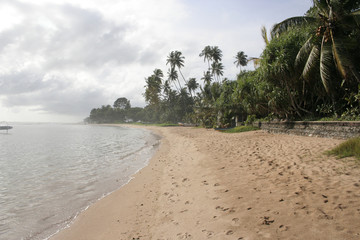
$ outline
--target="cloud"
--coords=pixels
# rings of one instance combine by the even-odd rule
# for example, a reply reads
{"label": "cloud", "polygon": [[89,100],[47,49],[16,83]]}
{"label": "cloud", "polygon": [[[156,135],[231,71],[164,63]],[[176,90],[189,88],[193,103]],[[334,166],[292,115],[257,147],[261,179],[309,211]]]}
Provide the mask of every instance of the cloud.
{"label": "cloud", "polygon": [[[3,101],[3,105],[8,107],[27,106],[29,107],[34,106],[38,106],[37,111],[70,115],[82,116],[86,116],[89,112],[91,108],[97,106],[101,102],[108,102],[104,89],[97,87],[93,87],[79,88],[75,87],[73,83],[71,83],[70,79],[49,79],[45,81],[39,78],[35,78],[26,85],[29,86],[35,86],[27,91],[17,91],[7,95]],[[27,87],[24,85],[23,89]],[[21,90],[21,87],[17,88]]]}
{"label": "cloud", "polygon": [[[274,15],[281,17],[274,9],[280,4],[261,0],[261,4],[250,4],[246,1],[230,0],[221,1],[159,0],[26,0],[0,0],[0,113],[25,108],[33,111],[26,111],[28,117],[31,112],[42,113],[40,117],[34,113],[33,118],[50,120],[53,114],[73,115],[86,117],[92,108],[107,104],[112,104],[118,97],[126,97],[131,100],[132,106],[144,106],[143,92],[145,83],[144,78],[150,75],[156,67],[167,73],[166,58],[171,50],[181,50],[185,58],[185,67],[183,71],[186,78],[196,77],[199,81],[207,65],[198,55],[206,45],[218,45],[224,52],[223,62],[225,66],[225,77],[233,79],[238,71],[233,63],[236,52],[240,50],[253,57],[259,56],[264,45],[260,33],[261,24],[275,23],[270,20]],[[21,119],[21,111],[16,113],[16,118]],[[257,16],[248,14],[256,10]],[[291,0],[291,4],[296,4],[297,0]],[[259,9],[259,5],[266,6]]]}
{"label": "cloud", "polygon": [[[126,68],[139,61],[143,64],[153,63],[157,55],[156,50],[142,46],[125,38],[138,30],[136,25],[125,21],[118,23],[105,19],[100,12],[90,9],[85,9],[69,4],[60,5],[50,4],[36,6],[15,1],[6,3],[21,13],[23,21],[0,32],[0,96],[3,96],[2,105],[10,108],[18,106],[39,106],[38,110],[50,113],[73,114],[86,116],[91,108],[112,101],[106,95],[115,97],[111,90],[106,89],[109,85],[113,85],[114,77],[119,75],[122,69]],[[26,12],[25,9],[32,9]]]}

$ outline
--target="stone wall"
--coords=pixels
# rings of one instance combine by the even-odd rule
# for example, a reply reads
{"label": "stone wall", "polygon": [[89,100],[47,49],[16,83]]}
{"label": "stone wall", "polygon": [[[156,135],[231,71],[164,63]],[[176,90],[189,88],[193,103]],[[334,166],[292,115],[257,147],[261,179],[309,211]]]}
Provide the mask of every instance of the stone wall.
{"label": "stone wall", "polygon": [[255,122],[253,126],[257,126],[266,131],[274,133],[282,133],[299,135],[310,136],[314,136],[332,138],[345,139],[360,136],[360,121],[347,122],[339,121],[300,121],[278,122],[272,121],[274,122]]}

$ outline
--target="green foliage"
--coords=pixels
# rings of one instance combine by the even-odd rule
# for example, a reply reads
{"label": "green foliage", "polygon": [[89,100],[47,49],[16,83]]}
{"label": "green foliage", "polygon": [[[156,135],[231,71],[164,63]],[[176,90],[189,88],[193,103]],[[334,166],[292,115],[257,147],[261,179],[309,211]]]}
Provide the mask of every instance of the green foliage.
{"label": "green foliage", "polygon": [[245,120],[245,125],[251,125],[255,122],[256,118],[256,116],[254,115],[248,115],[246,121]]}
{"label": "green foliage", "polygon": [[221,132],[226,133],[237,133],[250,131],[254,131],[259,130],[259,128],[251,126],[241,126],[237,127],[225,130],[221,130]]}
{"label": "green foliage", "polygon": [[355,138],[351,139],[350,139],[341,144],[332,150],[328,152],[328,154],[335,155],[339,157],[339,158],[350,157],[355,157],[358,161],[360,164],[360,137]]}
{"label": "green foliage", "polygon": [[130,109],[131,107],[130,100],[126,100],[128,99],[124,97],[120,97],[122,98],[118,98],[114,103],[113,106],[114,108],[123,109]]}
{"label": "green foliage", "polygon": [[333,110],[337,112],[341,111],[343,97],[351,89],[356,89],[356,85],[360,82],[360,76],[358,62],[360,57],[359,52],[360,29],[359,24],[360,16],[358,11],[360,7],[359,1],[353,1],[347,0],[343,1],[333,0],[313,0],[314,6],[308,11],[306,16],[289,18],[280,23],[275,25],[272,31],[272,35],[278,37],[288,33],[298,26],[306,26],[311,30],[306,42],[302,46],[296,57],[295,65],[302,71],[301,77],[309,82],[315,79],[320,79],[323,86],[327,93],[332,99]]}
{"label": "green foliage", "polygon": [[[153,123],[171,123],[176,124],[180,122],[195,123],[205,127],[230,127],[235,125],[235,119],[248,124],[256,119],[286,119],[290,120],[313,119],[360,120],[360,73],[359,69],[360,55],[360,27],[359,1],[313,0],[314,5],[303,17],[292,17],[274,26],[269,40],[265,27],[261,30],[266,46],[259,58],[253,57],[248,60],[244,52],[239,51],[235,57],[237,66],[245,66],[248,61],[256,61],[257,65],[255,71],[240,71],[235,81],[222,78],[224,71],[224,67],[222,63],[222,51],[216,46],[206,46],[199,55],[207,64],[201,84],[197,82],[195,78],[184,78],[181,70],[185,65],[185,58],[180,51],[171,51],[166,60],[169,67],[166,78],[160,69],[155,69],[152,75],[146,78],[144,97],[148,105],[144,108],[132,108],[126,103],[125,98],[114,104],[114,109],[109,105],[91,111],[88,121],[99,122],[123,122],[130,119]],[[182,76],[183,84],[179,79],[178,73]]]}

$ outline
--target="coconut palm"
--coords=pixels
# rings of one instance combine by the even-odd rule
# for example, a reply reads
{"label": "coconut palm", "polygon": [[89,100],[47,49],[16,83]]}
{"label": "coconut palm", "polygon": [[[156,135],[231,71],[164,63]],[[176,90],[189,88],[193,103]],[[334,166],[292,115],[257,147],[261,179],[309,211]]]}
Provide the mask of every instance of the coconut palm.
{"label": "coconut palm", "polygon": [[233,63],[237,66],[235,67],[240,67],[240,74],[241,72],[241,66],[246,66],[248,61],[247,59],[247,55],[245,55],[243,51],[239,51],[236,55],[235,58],[237,60]]}
{"label": "coconut palm", "polygon": [[210,61],[212,61],[212,47],[210,46],[206,46],[199,55],[200,57],[204,57],[204,62],[207,61],[208,63],[208,68],[210,71]]}
{"label": "coconut palm", "polygon": [[213,62],[211,66],[212,70],[212,72],[213,76],[217,77],[217,81],[221,80],[220,79],[220,76],[222,76],[224,71],[223,70],[224,68],[221,62]]}
{"label": "coconut palm", "polygon": [[[320,72],[321,79],[326,91],[330,94],[334,91],[333,82],[335,74],[333,72],[335,68],[343,80],[343,82],[356,79],[360,83],[360,77],[358,69],[356,69],[352,56],[351,49],[359,43],[353,37],[356,31],[360,31],[360,5],[359,1],[349,0],[313,0],[314,8],[316,14],[310,14],[300,17],[294,17],[287,19],[273,27],[271,34],[273,38],[278,36],[283,32],[296,26],[303,25],[313,26],[316,30],[310,37],[302,47],[297,55],[295,65],[303,68],[302,77],[307,80],[310,80],[311,73],[314,68],[318,67]],[[341,84],[337,83],[338,87]]]}
{"label": "coconut palm", "polygon": [[199,86],[198,82],[197,84],[196,78],[190,78],[187,85],[189,91],[192,97],[194,95],[191,93],[195,93],[195,91]]}
{"label": "coconut palm", "polygon": [[184,60],[185,58],[180,51],[172,51],[167,58],[167,60],[166,64],[170,64],[170,66],[173,70],[174,69],[177,67],[185,83],[187,84],[187,82],[184,77],[181,71],[181,69],[184,65]]}
{"label": "coconut palm", "polygon": [[223,55],[221,50],[220,50],[218,46],[214,46],[213,48],[212,46],[211,53],[211,58],[214,62],[218,63],[221,62],[222,58]]}
{"label": "coconut palm", "polygon": [[204,76],[201,78],[205,83],[206,84],[210,84],[212,80],[212,76],[210,72],[211,71],[206,71],[208,72],[204,72]]}
{"label": "coconut palm", "polygon": [[144,96],[145,96],[145,100],[151,105],[158,105],[160,101],[160,96],[163,73],[162,70],[158,69],[155,69],[152,75],[149,77],[145,79],[147,85],[144,87],[146,88]]}
{"label": "coconut palm", "polygon": [[163,77],[163,73],[161,69],[155,69],[153,72],[153,74],[157,80],[158,82],[159,80],[161,84],[161,78]]}
{"label": "coconut palm", "polygon": [[[178,74],[175,68],[170,68],[168,71],[168,79],[170,82],[174,82],[174,84],[177,90],[181,89],[182,88],[180,82],[178,78]],[[175,82],[177,81],[179,85],[179,88],[177,87]]]}

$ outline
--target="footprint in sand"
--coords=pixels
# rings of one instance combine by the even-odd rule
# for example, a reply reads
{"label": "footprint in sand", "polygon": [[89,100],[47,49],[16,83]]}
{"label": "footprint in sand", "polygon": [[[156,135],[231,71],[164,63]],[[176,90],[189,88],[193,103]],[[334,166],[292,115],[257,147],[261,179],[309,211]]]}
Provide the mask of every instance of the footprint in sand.
{"label": "footprint in sand", "polygon": [[186,232],[187,233],[181,233],[177,234],[179,240],[180,239],[193,239],[191,234],[190,234]]}
{"label": "footprint in sand", "polygon": [[206,234],[208,238],[213,236],[214,232],[213,231],[209,231],[205,229],[201,231],[204,233],[206,233]]}
{"label": "footprint in sand", "polygon": [[231,230],[230,230],[226,232],[226,235],[233,235],[234,232]]}
{"label": "footprint in sand", "polygon": [[205,180],[201,182],[204,184],[202,185],[209,185],[209,183]]}
{"label": "footprint in sand", "polygon": [[280,225],[279,228],[281,232],[286,231],[290,230],[289,229],[289,227],[288,226]]}
{"label": "footprint in sand", "polygon": [[232,226],[233,226],[237,227],[240,226],[239,218],[233,218],[232,221]]}

